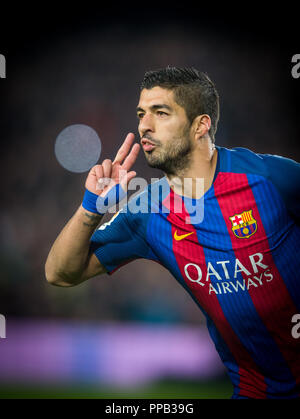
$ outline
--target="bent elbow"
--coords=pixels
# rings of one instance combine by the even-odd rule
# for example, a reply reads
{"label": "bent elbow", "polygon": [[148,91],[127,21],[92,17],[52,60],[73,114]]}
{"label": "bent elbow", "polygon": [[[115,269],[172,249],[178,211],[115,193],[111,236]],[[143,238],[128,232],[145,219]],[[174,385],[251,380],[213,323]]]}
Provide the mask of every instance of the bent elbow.
{"label": "bent elbow", "polygon": [[52,271],[48,268],[47,263],[46,263],[44,271],[46,281],[50,284],[53,284],[54,285],[56,281],[56,278]]}
{"label": "bent elbow", "polygon": [[56,286],[64,286],[61,284],[61,280],[58,276],[51,274],[49,274],[46,270],[45,272],[45,276],[47,283]]}
{"label": "bent elbow", "polygon": [[46,281],[50,284],[54,286],[65,287],[71,287],[75,285],[80,282],[80,279],[72,277],[72,278],[68,275],[61,272],[59,273],[50,271],[46,265],[45,270],[45,275]]}

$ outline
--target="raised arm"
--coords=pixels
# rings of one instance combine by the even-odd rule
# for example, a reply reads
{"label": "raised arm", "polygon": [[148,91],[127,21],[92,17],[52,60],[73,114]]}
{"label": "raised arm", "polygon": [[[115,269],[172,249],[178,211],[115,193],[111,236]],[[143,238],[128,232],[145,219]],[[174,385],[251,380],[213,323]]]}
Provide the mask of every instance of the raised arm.
{"label": "raised arm", "polygon": [[[97,209],[92,209],[90,206],[83,203],[65,226],[56,239],[49,252],[45,266],[45,273],[47,281],[51,284],[64,287],[68,287],[76,285],[92,277],[107,272],[101,264],[96,256],[89,251],[90,247],[90,239],[96,228],[99,224],[104,214],[99,214]],[[113,162],[107,159],[100,165],[94,166],[90,171],[87,177],[85,185],[88,194],[93,197],[92,193],[105,199],[113,189],[120,185],[124,191],[127,191],[127,186],[131,179],[136,176],[136,172],[129,171],[136,160],[140,147],[137,143],[133,145],[134,139],[134,134],[129,133],[119,150]],[[104,179],[111,179],[110,183],[104,187],[103,182]]]}

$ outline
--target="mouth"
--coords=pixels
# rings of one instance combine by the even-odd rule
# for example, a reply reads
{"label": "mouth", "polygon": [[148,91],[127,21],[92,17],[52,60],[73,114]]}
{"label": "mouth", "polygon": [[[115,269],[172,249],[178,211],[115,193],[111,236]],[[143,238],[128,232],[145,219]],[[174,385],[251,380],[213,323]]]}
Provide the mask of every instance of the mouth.
{"label": "mouth", "polygon": [[149,140],[145,138],[144,137],[141,141],[142,146],[144,150],[148,152],[153,150],[156,146],[154,143]]}

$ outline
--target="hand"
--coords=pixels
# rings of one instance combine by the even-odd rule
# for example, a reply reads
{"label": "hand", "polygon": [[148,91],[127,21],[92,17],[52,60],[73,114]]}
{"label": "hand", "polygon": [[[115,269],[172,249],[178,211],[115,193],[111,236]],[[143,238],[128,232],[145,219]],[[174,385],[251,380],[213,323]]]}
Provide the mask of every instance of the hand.
{"label": "hand", "polygon": [[124,142],[118,151],[113,162],[108,159],[104,160],[101,165],[95,165],[90,171],[87,177],[85,185],[86,189],[95,194],[105,197],[110,189],[112,189],[116,184],[120,184],[124,191],[127,191],[128,184],[136,175],[136,171],[129,171],[135,162],[137,158],[140,149],[140,145],[136,143],[132,146],[135,137],[133,133],[129,133]]}

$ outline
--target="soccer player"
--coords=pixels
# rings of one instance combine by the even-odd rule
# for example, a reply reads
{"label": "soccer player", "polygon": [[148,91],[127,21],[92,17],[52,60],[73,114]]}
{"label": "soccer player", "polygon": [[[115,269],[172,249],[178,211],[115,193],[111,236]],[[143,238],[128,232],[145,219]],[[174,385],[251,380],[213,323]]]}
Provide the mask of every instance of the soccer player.
{"label": "soccer player", "polygon": [[[124,198],[129,183],[137,174],[131,170],[140,149],[140,144],[134,142],[134,134],[128,135],[113,161],[107,159],[92,168],[87,177],[83,202],[52,245],[46,264],[46,278],[52,284],[65,287],[73,286],[99,274],[111,274],[121,266],[138,258],[150,259],[158,262],[168,269],[190,295],[205,315],[209,332],[219,354],[226,367],[234,388],[233,398],[297,398],[300,394],[300,341],[292,332],[294,314],[300,313],[300,227],[300,165],[291,159],[267,154],[257,154],[245,148],[228,149],[214,144],[219,116],[219,98],[215,86],[208,76],[192,68],[167,68],[146,72],[142,83],[137,112],[140,142],[149,166],[163,170],[165,175],[123,206],[110,221],[96,229],[109,205],[113,194],[116,200]],[[199,179],[201,188],[196,188]],[[185,184],[186,178],[192,181]]]}

